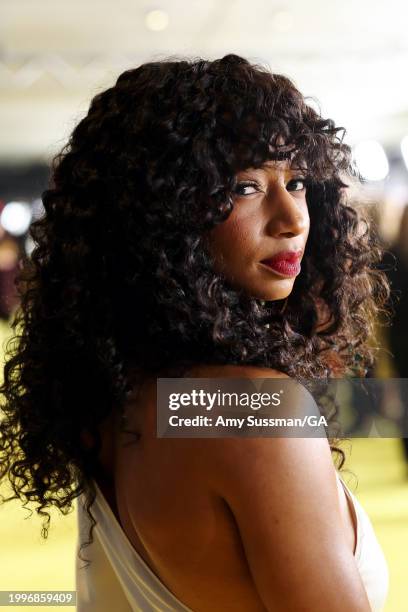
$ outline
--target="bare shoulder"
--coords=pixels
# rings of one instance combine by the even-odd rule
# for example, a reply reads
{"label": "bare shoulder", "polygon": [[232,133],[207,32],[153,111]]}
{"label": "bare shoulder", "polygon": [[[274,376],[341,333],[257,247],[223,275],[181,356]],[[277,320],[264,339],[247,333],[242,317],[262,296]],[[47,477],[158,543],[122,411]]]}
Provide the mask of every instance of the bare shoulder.
{"label": "bare shoulder", "polygon": [[317,405],[312,395],[307,388],[298,381],[282,371],[272,368],[245,364],[241,365],[221,364],[199,364],[189,368],[185,374],[185,378],[242,379],[262,379],[266,382],[260,386],[256,383],[254,389],[272,392],[278,389],[273,381],[285,380],[285,398],[287,402],[291,407],[291,416],[300,416],[304,415],[306,410],[309,414],[320,414]]}
{"label": "bare shoulder", "polygon": [[[327,438],[236,438],[186,438],[176,439],[156,438],[153,427],[147,442],[146,456],[155,458],[152,473],[165,475],[160,481],[170,487],[170,493],[174,495],[174,475],[182,475],[182,490],[191,496],[204,494],[222,500],[239,532],[246,558],[258,592],[267,610],[293,611],[302,609],[317,612],[352,610],[356,612],[370,612],[369,602],[352,552],[344,532],[335,470]],[[268,368],[243,365],[198,365],[189,369],[185,377],[196,378],[290,378],[282,372]]]}
{"label": "bare shoulder", "polygon": [[[291,437],[269,438],[244,438],[191,439],[181,450],[195,457],[194,481],[199,481],[210,491],[223,499],[238,527],[246,557],[258,591],[267,609],[278,610],[312,609],[316,612],[352,610],[359,612],[370,612],[370,607],[356,562],[345,535],[338,492],[338,485],[328,438],[295,438]],[[283,373],[266,367],[228,366],[201,366],[189,371],[188,377],[209,377],[290,378]]]}
{"label": "bare shoulder", "polygon": [[[327,438],[226,438],[204,441],[213,443],[209,449],[200,444],[196,449],[206,464],[207,486],[214,491],[224,500],[237,524],[248,563],[258,591],[267,609],[278,610],[310,609],[316,612],[351,610],[369,612],[370,608],[355,558],[346,539],[339,501],[337,479]],[[284,600],[286,608],[280,607]]]}

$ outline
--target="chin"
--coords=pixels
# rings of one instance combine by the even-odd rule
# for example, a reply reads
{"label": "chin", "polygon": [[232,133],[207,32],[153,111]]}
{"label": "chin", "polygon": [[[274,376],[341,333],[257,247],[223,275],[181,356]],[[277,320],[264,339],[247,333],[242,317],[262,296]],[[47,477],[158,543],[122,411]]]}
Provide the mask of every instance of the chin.
{"label": "chin", "polygon": [[255,290],[255,292],[253,287],[251,292],[253,296],[259,299],[267,301],[272,301],[284,299],[288,297],[291,293],[293,289],[293,284],[294,284],[292,279],[283,279],[284,282],[275,285],[275,286],[268,289],[264,286],[259,288],[259,290]]}
{"label": "chin", "polygon": [[286,292],[276,293],[272,294],[266,294],[262,297],[259,298],[262,299],[266,301],[275,301],[282,300],[286,298],[290,295],[291,291]]}

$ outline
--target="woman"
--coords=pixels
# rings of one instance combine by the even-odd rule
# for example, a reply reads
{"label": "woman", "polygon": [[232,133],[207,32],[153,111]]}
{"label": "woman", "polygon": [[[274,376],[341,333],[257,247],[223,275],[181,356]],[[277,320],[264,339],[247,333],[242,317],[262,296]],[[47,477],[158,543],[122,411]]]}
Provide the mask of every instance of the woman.
{"label": "woman", "polygon": [[87,115],[75,128],[65,150],[54,160],[52,186],[42,195],[46,214],[30,229],[37,244],[21,275],[21,340],[5,366],[2,473],[9,476],[17,496],[36,501],[41,512],[52,503],[66,513],[79,495],[80,541],[91,564],[77,570],[79,610],[176,610],[249,612],[263,610],[364,611],[381,609],[386,593],[386,565],[367,516],[336,473],[330,451],[345,454],[325,438],[173,439],[156,437],[156,381],[158,377],[224,378],[329,377],[364,371],[374,360],[374,349],[367,345],[375,317],[388,295],[387,283],[375,266],[381,254],[362,217],[345,202],[345,181],[350,173],[350,151],[338,135],[343,131],[311,109],[291,81],[232,54],[215,61],[167,61],[148,63],[120,75],[115,85],[94,97]]}

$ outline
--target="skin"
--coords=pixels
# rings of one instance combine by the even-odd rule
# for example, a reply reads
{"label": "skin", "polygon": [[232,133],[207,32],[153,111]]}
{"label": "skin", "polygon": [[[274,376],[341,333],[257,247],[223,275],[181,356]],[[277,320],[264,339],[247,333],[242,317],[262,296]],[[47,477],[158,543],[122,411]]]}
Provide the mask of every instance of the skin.
{"label": "skin", "polygon": [[[164,584],[184,603],[197,612],[264,612],[327,611],[329,601],[332,612],[369,612],[369,605],[353,554],[356,546],[356,517],[340,482],[336,481],[327,440],[321,439],[186,439],[158,438],[156,434],[156,382],[154,378],[146,381],[140,393],[130,399],[126,411],[127,429],[140,432],[137,444],[126,432],[121,432],[113,414],[101,430],[103,443],[100,458],[106,477],[99,484],[132,546]],[[227,220],[215,227],[208,236],[208,246],[217,270],[225,275],[232,284],[263,300],[277,300],[287,298],[297,277],[286,277],[260,265],[260,261],[282,250],[305,250],[310,224],[304,183],[298,181],[299,174],[285,161],[238,173],[238,190],[234,197],[234,209]],[[287,377],[282,372],[250,366],[204,365],[191,369],[188,377],[262,377]]]}
{"label": "skin", "polygon": [[[153,377],[144,384],[140,394],[130,399],[127,409],[127,429],[141,433],[139,441],[135,444],[131,435],[119,430],[119,419],[112,415],[101,431],[103,444],[100,459],[105,475],[98,483],[132,546],[164,584],[184,603],[196,612],[294,612],[299,610],[369,612],[369,606],[353,555],[356,545],[356,518],[340,482],[336,480],[327,441],[323,439],[262,438],[242,439],[158,438],[156,434],[156,381]],[[268,368],[211,365],[194,367],[187,375],[195,378],[256,377],[286,377],[283,373]]]}
{"label": "skin", "polygon": [[238,184],[233,199],[234,208],[228,218],[210,231],[207,238],[209,251],[213,258],[215,269],[222,274],[235,286],[241,288],[254,297],[265,300],[277,300],[286,298],[292,291],[296,277],[286,277],[263,265],[260,261],[283,250],[304,251],[310,229],[310,221],[306,199],[306,188],[301,173],[290,167],[290,161],[268,162],[260,169],[248,169],[239,173],[237,177]]}

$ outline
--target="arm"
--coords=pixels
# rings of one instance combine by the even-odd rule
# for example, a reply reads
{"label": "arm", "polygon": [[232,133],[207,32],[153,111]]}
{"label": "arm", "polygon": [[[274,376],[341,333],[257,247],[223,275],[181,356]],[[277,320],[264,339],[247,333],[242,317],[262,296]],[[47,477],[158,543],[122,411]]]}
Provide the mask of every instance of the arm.
{"label": "arm", "polygon": [[[206,459],[209,478],[213,487],[229,506],[237,523],[253,580],[267,610],[283,612],[328,612],[372,612],[352,551],[347,544],[343,530],[334,467],[327,438],[225,438],[212,441],[211,457]],[[286,376],[269,369],[240,367],[235,372],[229,368],[221,368],[217,376],[254,377]],[[215,376],[214,371],[202,375]]]}

